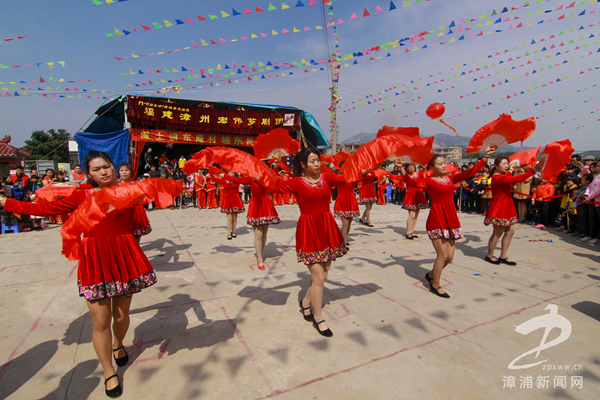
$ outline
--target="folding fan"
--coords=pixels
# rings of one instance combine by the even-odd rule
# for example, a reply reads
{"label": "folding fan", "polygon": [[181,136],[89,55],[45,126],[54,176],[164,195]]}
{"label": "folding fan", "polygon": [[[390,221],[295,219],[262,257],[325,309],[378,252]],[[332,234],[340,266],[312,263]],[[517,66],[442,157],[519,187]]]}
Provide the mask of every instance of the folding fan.
{"label": "folding fan", "polygon": [[560,173],[561,172],[566,169],[565,165],[570,162],[574,150],[569,139],[553,142],[547,145],[542,153],[540,161],[543,165],[542,176],[543,179],[553,183],[557,183],[557,178]]}
{"label": "folding fan", "polygon": [[[351,156],[341,168],[347,182],[353,182],[362,178],[362,170],[375,168],[393,154],[396,158],[401,157],[411,158],[412,162],[426,163],[429,160],[434,137],[423,139],[415,138],[411,138],[404,135],[394,134],[388,134],[375,139],[363,145],[354,153]],[[412,158],[420,158],[413,161]]]}
{"label": "folding fan", "polygon": [[459,172],[459,169],[455,165],[448,163],[446,165],[446,174],[449,175]]}
{"label": "folding fan", "polygon": [[535,132],[536,126],[535,118],[531,117],[520,121],[513,120],[511,116],[507,114],[502,114],[498,119],[481,127],[475,134],[469,143],[467,150],[467,154],[490,150],[488,149],[493,146],[499,147],[520,141],[521,143]]}
{"label": "folding fan", "polygon": [[336,154],[332,156],[332,161],[335,167],[339,168],[341,162],[346,160],[350,158],[351,154],[351,153],[342,150],[342,151],[337,152]]}
{"label": "folding fan", "polygon": [[389,172],[384,170],[384,169],[379,168],[373,171],[372,171],[375,177],[380,178],[378,177],[390,175],[390,173]]}
{"label": "folding fan", "polygon": [[523,166],[528,165],[530,168],[537,163],[537,157],[541,149],[541,146],[537,147],[538,148],[527,150],[521,151],[514,154],[509,157],[509,164],[516,166]]}
{"label": "folding fan", "polygon": [[300,152],[301,142],[290,137],[288,131],[283,128],[277,128],[264,135],[259,135],[253,147],[255,156],[256,157],[263,160],[267,159],[278,158],[295,154]]}
{"label": "folding fan", "polygon": [[333,164],[333,156],[324,154],[321,154],[320,157],[321,162],[323,163]]}
{"label": "folding fan", "polygon": [[377,132],[377,137],[379,137],[390,134],[400,134],[415,138],[420,138],[420,132],[418,127],[393,127],[385,125]]}

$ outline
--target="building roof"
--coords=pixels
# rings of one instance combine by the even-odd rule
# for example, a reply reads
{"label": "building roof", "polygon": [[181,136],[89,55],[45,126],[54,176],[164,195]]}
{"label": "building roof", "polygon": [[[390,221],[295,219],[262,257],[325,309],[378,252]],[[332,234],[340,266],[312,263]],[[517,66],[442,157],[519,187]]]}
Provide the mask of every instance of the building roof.
{"label": "building roof", "polygon": [[0,157],[27,157],[31,156],[31,151],[26,151],[10,145],[8,144],[11,140],[10,136],[6,135],[4,138],[0,139]]}

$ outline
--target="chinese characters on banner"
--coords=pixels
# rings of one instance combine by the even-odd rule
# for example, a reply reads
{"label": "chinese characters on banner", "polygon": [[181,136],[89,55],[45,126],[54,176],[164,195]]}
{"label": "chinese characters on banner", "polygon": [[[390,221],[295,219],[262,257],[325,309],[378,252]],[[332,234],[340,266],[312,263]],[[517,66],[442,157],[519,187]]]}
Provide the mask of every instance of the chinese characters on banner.
{"label": "chinese characters on banner", "polygon": [[172,101],[167,103],[165,100],[129,97],[127,108],[128,121],[138,128],[181,130],[214,133],[221,133],[249,135],[256,135],[269,132],[277,127],[283,127],[292,132],[300,130],[300,116],[298,110],[256,111],[244,111],[217,109],[208,107],[182,105]]}
{"label": "chinese characters on banner", "polygon": [[255,137],[236,135],[191,132],[164,130],[140,129],[130,129],[131,141],[175,143],[182,143],[202,145],[216,145],[225,146],[252,147],[255,142]]}

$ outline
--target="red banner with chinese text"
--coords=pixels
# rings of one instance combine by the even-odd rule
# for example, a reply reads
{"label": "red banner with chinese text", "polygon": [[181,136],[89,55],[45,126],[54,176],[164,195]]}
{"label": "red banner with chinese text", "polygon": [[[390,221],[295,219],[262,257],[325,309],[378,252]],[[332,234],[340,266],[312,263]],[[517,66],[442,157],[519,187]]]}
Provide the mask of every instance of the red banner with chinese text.
{"label": "red banner with chinese text", "polygon": [[185,131],[255,135],[268,132],[277,127],[282,127],[290,131],[300,131],[300,115],[298,110],[260,111],[228,110],[208,107],[183,105],[172,99],[167,100],[129,97],[127,107],[128,122],[132,123],[137,128],[162,129]]}
{"label": "red banner with chinese text", "polygon": [[253,147],[256,138],[248,136],[226,134],[204,133],[180,131],[143,129],[129,129],[132,141],[155,142],[160,143],[183,143],[201,145],[214,145],[225,146],[248,147]]}

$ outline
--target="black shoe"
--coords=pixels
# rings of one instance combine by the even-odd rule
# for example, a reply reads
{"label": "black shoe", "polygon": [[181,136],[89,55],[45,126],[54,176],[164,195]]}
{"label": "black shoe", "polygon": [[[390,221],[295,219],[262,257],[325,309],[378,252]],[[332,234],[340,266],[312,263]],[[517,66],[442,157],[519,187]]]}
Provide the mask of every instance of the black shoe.
{"label": "black shoe", "polygon": [[346,246],[349,250],[349,246],[350,246],[348,242],[346,242]]}
{"label": "black shoe", "polygon": [[113,353],[116,352],[119,350],[123,349],[124,353],[125,351],[125,356],[121,357],[122,358],[117,358],[113,355],[115,362],[117,366],[125,366],[128,362],[129,358],[124,346],[122,346],[116,349],[113,349]]}
{"label": "black shoe", "polygon": [[371,225],[373,224],[367,222],[367,223],[364,224],[369,227],[374,227],[374,225]]}
{"label": "black shoe", "polygon": [[429,273],[430,272],[426,273],[425,277],[426,279],[429,283],[430,287],[433,287],[432,282],[432,278],[429,277]]}
{"label": "black shoe", "polygon": [[443,293],[443,294],[438,291],[441,287],[437,288],[434,288],[432,285],[429,291],[440,297],[445,298],[450,298],[450,297],[447,293]]}
{"label": "black shoe", "polygon": [[333,335],[333,333],[329,328],[323,331],[321,331],[318,327],[319,324],[325,322],[324,320],[320,321],[321,322],[316,322],[316,320],[313,320],[313,325],[320,335],[327,337],[332,337]]}
{"label": "black shoe", "polygon": [[118,379],[119,379],[117,374],[115,374],[105,379],[105,393],[108,397],[113,398],[117,398],[121,396],[122,394],[122,388],[119,380],[119,384],[117,386],[110,390],[106,389],[106,383],[110,380],[116,377]]}
{"label": "black shoe", "polygon": [[227,238],[227,240],[232,240],[232,235],[228,235]]}
{"label": "black shoe", "polygon": [[407,234],[405,234],[405,237],[410,240],[413,240],[414,238],[411,234],[410,236]]}
{"label": "black shoe", "polygon": [[492,260],[490,257],[486,256],[485,255],[484,261],[488,262],[495,265],[499,265],[501,262],[498,260]]}
{"label": "black shoe", "polygon": [[303,318],[307,321],[310,322],[314,322],[314,317],[312,313],[308,315],[305,315],[304,312],[306,310],[310,310],[310,306],[305,308],[304,309],[302,302],[302,298],[299,302],[299,305],[301,309],[301,313],[303,314]]}
{"label": "black shoe", "polygon": [[413,234],[415,233],[411,234],[411,236],[414,240],[414,238],[418,238],[420,236]]}
{"label": "black shoe", "polygon": [[508,261],[508,257],[504,258],[499,257],[498,259],[499,263],[505,264],[511,266],[516,266],[517,264],[517,263],[512,261]]}
{"label": "black shoe", "polygon": [[359,218],[359,222],[364,225],[366,225],[365,221],[361,218],[360,220]]}
{"label": "black shoe", "polygon": [[233,238],[237,238],[237,237],[235,233],[231,233],[233,234],[231,235]]}

